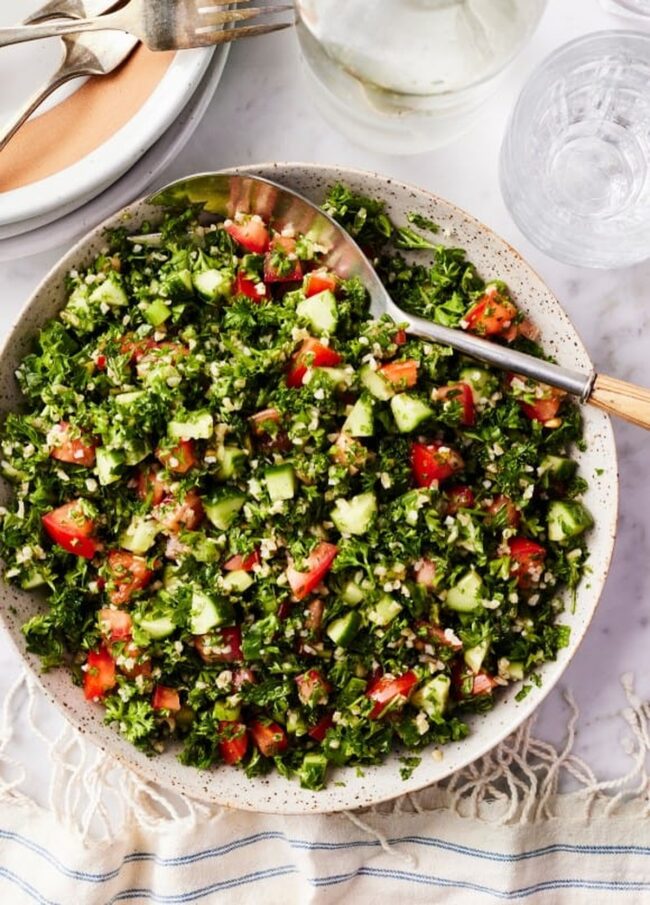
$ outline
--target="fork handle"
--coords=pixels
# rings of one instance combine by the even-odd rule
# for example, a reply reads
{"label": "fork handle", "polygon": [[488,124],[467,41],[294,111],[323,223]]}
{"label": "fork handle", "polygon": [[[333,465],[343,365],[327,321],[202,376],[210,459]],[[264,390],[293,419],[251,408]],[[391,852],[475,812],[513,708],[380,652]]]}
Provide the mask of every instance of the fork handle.
{"label": "fork handle", "polygon": [[603,375],[597,375],[592,391],[587,401],[593,405],[645,429],[650,429],[650,389],[632,384],[621,380]]}
{"label": "fork handle", "polygon": [[48,82],[36,91],[10,121],[0,126],[0,152],[5,148],[21,127],[44,101],[57,89],[71,80],[87,75],[88,73],[80,70],[76,67],[68,67],[64,65],[54,74]]}
{"label": "fork handle", "polygon": [[89,19],[47,22],[31,25],[0,28],[0,47],[41,39],[95,31],[108,30],[130,31],[130,17],[123,15],[119,9],[117,12],[103,16]]}

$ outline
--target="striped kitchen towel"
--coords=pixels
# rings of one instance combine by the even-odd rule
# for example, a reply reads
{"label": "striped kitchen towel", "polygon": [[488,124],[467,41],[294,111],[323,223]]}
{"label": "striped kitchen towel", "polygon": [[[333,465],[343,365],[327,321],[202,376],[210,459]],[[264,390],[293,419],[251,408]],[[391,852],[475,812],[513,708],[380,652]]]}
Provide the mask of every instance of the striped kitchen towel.
{"label": "striped kitchen towel", "polygon": [[[30,680],[24,677],[5,701],[5,734],[0,745],[0,904],[5,905],[111,905],[118,902],[294,905],[399,901],[409,905],[471,905],[507,901],[544,905],[650,903],[650,843],[647,706],[636,700],[628,682],[631,772],[620,780],[599,784],[588,767],[570,752],[575,715],[563,751],[533,738],[527,725],[491,753],[444,784],[370,811],[327,816],[277,817],[217,808],[163,792],[114,764],[64,724],[55,741],[50,742],[37,711],[48,706]],[[558,795],[558,778],[569,773],[577,791]],[[12,731],[12,707],[20,708],[22,733]],[[36,744],[44,746],[38,775],[34,753]],[[32,732],[24,731],[31,713]]]}

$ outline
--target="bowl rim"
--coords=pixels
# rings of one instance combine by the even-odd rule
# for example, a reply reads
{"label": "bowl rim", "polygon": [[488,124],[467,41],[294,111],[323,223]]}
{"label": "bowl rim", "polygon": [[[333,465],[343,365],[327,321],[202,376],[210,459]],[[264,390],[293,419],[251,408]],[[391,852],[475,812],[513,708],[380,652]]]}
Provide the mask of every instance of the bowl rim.
{"label": "bowl rim", "polygon": [[[395,785],[390,793],[373,794],[366,784],[354,798],[350,793],[347,802],[343,800],[349,787],[333,792],[333,786],[323,792],[309,793],[311,804],[307,807],[296,804],[261,806],[235,798],[234,803],[221,795],[210,795],[207,785],[203,787],[211,803],[243,811],[289,815],[329,814],[381,804],[435,785],[480,759],[518,729],[539,707],[559,681],[581,645],[595,615],[607,581],[616,540],[619,505],[619,475],[617,451],[610,417],[598,410],[605,439],[611,453],[610,465],[612,513],[607,552],[602,559],[602,573],[594,603],[576,640],[573,630],[565,662],[555,676],[545,676],[543,686],[510,711],[513,715],[504,727],[490,733],[482,743],[477,740],[481,729],[474,730],[469,736],[475,740],[475,748],[470,755],[457,757],[453,765],[442,763],[435,779],[418,779],[416,770],[406,783],[400,779],[394,750],[381,764],[392,764],[395,771]],[[576,350],[591,363],[586,347],[567,313],[540,275],[510,243],[467,211],[426,189],[376,172],[342,165],[322,165],[317,163],[292,161],[272,161],[189,174],[179,179],[211,173],[232,173],[257,176],[281,182],[295,171],[310,172],[316,177],[330,176],[330,182],[350,176],[379,181],[386,189],[393,185],[447,208],[504,245],[508,251],[554,300],[565,316],[575,338]],[[78,239],[54,264],[28,297],[0,344],[0,366],[27,311],[48,286],[62,265],[72,266],[72,259],[77,256],[118,217],[127,216],[133,208],[144,203],[164,186],[160,186],[113,213]],[[135,761],[129,752],[140,754],[112,728],[106,742],[91,735],[92,744],[141,777],[172,792],[192,798],[198,795],[198,782],[192,790],[183,788],[181,784],[170,781],[156,769],[157,758]],[[46,697],[76,731],[85,731],[63,702],[44,683],[42,676],[18,644],[5,618],[4,607],[0,606],[0,629],[5,633],[23,664],[29,671]],[[337,803],[325,805],[328,794],[337,798]],[[7,587],[0,577],[0,587]],[[197,768],[183,768],[198,772]],[[289,786],[293,781],[283,780]]]}

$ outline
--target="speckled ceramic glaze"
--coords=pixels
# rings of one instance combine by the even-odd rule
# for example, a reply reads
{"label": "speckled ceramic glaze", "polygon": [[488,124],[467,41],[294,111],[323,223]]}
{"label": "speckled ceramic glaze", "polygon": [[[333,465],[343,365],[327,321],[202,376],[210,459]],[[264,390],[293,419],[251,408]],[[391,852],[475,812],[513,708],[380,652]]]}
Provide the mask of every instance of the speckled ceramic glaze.
{"label": "speckled ceramic glaze", "polygon": [[[223,767],[204,772],[180,765],[171,751],[151,760],[103,724],[103,707],[87,703],[64,669],[41,675],[38,659],[26,652],[19,626],[43,606],[42,598],[35,592],[22,592],[4,585],[0,590],[2,623],[49,696],[64,712],[71,723],[105,751],[146,778],[188,795],[237,808],[278,813],[328,812],[365,806],[419,789],[444,778],[484,754],[515,729],[536,708],[565,670],[589,625],[605,582],[615,537],[618,493],[616,453],[610,421],[602,412],[586,407],[584,414],[588,450],[577,454],[582,474],[590,481],[586,501],[597,522],[589,537],[591,571],[579,587],[575,608],[568,602],[563,621],[572,627],[570,645],[559,653],[558,660],[539,669],[544,682],[522,701],[516,702],[517,684],[500,693],[496,706],[488,715],[470,718],[471,734],[463,742],[447,745],[441,761],[425,750],[420,765],[406,782],[400,779],[397,755],[358,776],[354,769],[339,769],[325,791],[310,792],[276,774],[249,780],[238,770]],[[237,170],[278,181],[320,203],[328,186],[341,179],[354,190],[385,199],[391,217],[403,223],[407,212],[415,210],[439,223],[445,231],[440,241],[464,248],[485,279],[503,279],[508,283],[517,302],[542,330],[544,347],[563,365],[590,369],[590,359],[565,312],[541,280],[508,244],[461,210],[425,191],[370,173],[306,164],[266,164]],[[64,305],[64,276],[71,267],[87,265],[104,245],[103,229],[119,225],[136,229],[143,219],[159,216],[159,211],[138,201],[90,233],[58,263],[35,292],[6,341],[0,357],[0,407],[4,412],[20,406],[20,396],[14,375],[17,364],[30,347],[36,331]],[[5,501],[10,491],[6,484],[1,490]]]}

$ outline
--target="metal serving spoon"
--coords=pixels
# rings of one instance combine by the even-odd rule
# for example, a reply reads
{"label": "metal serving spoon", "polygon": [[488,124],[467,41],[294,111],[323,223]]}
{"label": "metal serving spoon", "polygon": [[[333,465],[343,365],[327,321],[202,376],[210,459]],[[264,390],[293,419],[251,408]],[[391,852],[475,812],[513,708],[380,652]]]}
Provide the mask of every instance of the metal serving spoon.
{"label": "metal serving spoon", "polygon": [[[406,331],[431,341],[448,345],[462,353],[501,369],[514,372],[563,390],[576,397],[583,403],[589,403],[646,429],[650,429],[650,390],[604,375],[574,371],[457,329],[449,328],[404,312],[392,300],[366,256],[346,231],[314,204],[292,190],[262,178],[230,174],[206,173],[174,182],[150,196],[149,203],[173,209],[193,204],[202,204],[204,214],[217,219],[231,217],[238,212],[258,214],[279,229],[289,225],[302,234],[306,234],[325,249],[323,264],[343,278],[357,276],[363,281],[370,295],[372,315],[388,314],[398,322],[407,324]],[[151,236],[133,238],[151,241]]]}

